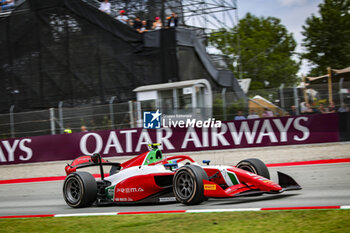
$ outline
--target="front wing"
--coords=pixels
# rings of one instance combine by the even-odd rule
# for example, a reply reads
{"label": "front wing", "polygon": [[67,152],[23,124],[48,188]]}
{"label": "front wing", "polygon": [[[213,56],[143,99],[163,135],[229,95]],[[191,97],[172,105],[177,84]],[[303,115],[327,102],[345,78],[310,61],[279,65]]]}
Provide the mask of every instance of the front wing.
{"label": "front wing", "polygon": [[[286,191],[294,190],[298,190],[302,189],[300,185],[290,176],[281,172],[278,172],[279,185],[282,187],[278,190],[262,190],[257,187],[249,182],[237,184],[224,189],[219,185],[213,182],[207,180],[203,180],[204,190],[204,196],[209,197],[224,198],[244,196],[250,196],[259,194],[268,193],[277,194]],[[273,182],[268,180],[264,182]]]}

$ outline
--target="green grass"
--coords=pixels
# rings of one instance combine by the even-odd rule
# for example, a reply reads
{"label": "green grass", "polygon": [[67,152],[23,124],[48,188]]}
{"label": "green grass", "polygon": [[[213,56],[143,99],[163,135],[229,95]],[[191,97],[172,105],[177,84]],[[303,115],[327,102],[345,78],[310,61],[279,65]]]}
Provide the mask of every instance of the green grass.
{"label": "green grass", "polygon": [[296,211],[276,211],[242,212],[208,213],[163,214],[141,215],[98,216],[96,217],[72,217],[50,218],[10,219],[0,219],[0,232],[4,232],[8,233],[15,232],[84,232],[123,232],[127,233],[136,232],[164,232],[168,233],[179,232],[203,232],[207,233],[216,232],[288,232],[350,232],[350,210],[308,210]]}

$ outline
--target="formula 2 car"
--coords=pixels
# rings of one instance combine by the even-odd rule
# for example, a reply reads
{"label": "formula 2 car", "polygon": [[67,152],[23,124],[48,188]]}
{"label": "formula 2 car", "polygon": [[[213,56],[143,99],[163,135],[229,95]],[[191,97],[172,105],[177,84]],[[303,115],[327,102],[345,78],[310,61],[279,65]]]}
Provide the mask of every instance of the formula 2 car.
{"label": "formula 2 car", "polygon": [[[236,166],[210,165],[210,160],[203,160],[204,165],[200,165],[187,155],[177,155],[164,158],[158,144],[150,144],[150,151],[146,152],[123,163],[113,163],[103,159],[97,154],[78,157],[65,167],[67,175],[64,182],[63,189],[64,199],[69,206],[74,208],[87,207],[93,204],[98,206],[112,203],[119,204],[145,203],[180,202],[187,205],[199,204],[211,197],[218,198],[230,198],[242,196],[260,195],[265,193],[278,194],[284,191],[302,189],[294,179],[284,173],[278,172],[279,184],[271,181],[269,172],[265,164],[260,159],[247,159],[240,161]],[[101,179],[97,179],[91,174],[85,171],[76,171],[79,169],[92,166],[99,166]],[[105,177],[104,170],[105,165],[111,166],[109,176]]]}

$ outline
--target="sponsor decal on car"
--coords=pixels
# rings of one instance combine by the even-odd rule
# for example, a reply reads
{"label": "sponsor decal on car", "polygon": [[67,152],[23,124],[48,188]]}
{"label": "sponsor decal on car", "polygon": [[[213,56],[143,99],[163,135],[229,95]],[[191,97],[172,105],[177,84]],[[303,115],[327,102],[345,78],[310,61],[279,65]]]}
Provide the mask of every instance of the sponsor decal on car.
{"label": "sponsor decal on car", "polygon": [[216,185],[214,184],[204,184],[204,190],[216,190]]}
{"label": "sponsor decal on car", "polygon": [[176,198],[174,197],[162,197],[164,198],[159,198],[159,202],[167,202],[176,201]]}
{"label": "sponsor decal on car", "polygon": [[260,176],[250,172],[246,172],[246,174],[250,176],[254,179],[262,181],[267,181],[268,179],[264,177]]}
{"label": "sponsor decal on car", "polygon": [[105,189],[107,197],[107,198],[112,200],[114,196],[114,190],[115,186],[111,186],[113,187],[109,187]]}
{"label": "sponsor decal on car", "polygon": [[126,202],[133,201],[133,199],[128,197],[129,198],[115,198],[115,201],[119,202],[117,201],[122,202]]}
{"label": "sponsor decal on car", "polygon": [[140,188],[118,188],[116,189],[116,193],[120,192],[123,193],[133,193],[140,192],[144,192],[144,191],[143,189],[139,187]]}
{"label": "sponsor decal on car", "polygon": [[230,187],[226,189],[225,192],[229,194],[230,194],[238,190],[240,188]]}

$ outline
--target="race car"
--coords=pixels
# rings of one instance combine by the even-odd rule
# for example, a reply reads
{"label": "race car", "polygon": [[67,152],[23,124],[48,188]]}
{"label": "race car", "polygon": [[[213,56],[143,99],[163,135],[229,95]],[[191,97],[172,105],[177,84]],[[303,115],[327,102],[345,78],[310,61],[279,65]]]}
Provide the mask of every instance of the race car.
{"label": "race car", "polygon": [[[236,166],[210,165],[210,160],[203,160],[203,165],[198,164],[189,155],[179,155],[164,157],[157,144],[149,144],[150,150],[123,163],[114,163],[104,159],[98,154],[82,156],[78,157],[65,167],[66,175],[63,187],[63,195],[66,202],[69,206],[74,208],[87,207],[93,205],[99,206],[113,204],[155,203],[174,202],[178,201],[186,205],[193,205],[201,203],[209,198],[232,198],[236,197],[261,195],[265,193],[278,194],[290,190],[300,190],[301,188],[295,180],[282,172],[278,172],[279,184],[270,180],[270,176],[267,166],[260,160],[255,158],[242,160]],[[100,179],[96,179],[90,172],[76,170],[93,166],[99,166],[100,174]],[[104,172],[104,166],[111,166],[108,177]]]}

